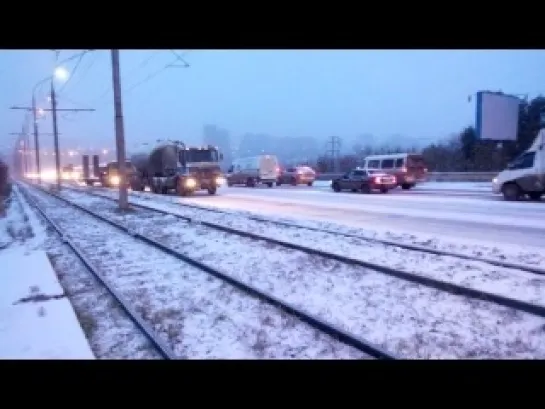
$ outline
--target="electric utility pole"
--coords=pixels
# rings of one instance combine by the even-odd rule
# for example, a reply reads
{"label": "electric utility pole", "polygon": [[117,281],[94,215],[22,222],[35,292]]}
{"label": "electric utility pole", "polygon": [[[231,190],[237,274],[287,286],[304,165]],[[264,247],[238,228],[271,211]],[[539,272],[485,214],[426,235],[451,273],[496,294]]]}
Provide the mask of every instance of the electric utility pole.
{"label": "electric utility pole", "polygon": [[61,172],[60,157],[58,136],[57,117],[57,105],[53,77],[51,80],[51,99],[52,121],[54,137],[55,160],[56,176],[56,183],[57,191],[61,191]]}
{"label": "electric utility pole", "polygon": [[338,167],[338,161],[340,150],[341,145],[341,141],[340,137],[336,136],[331,136],[327,144],[327,154],[331,159],[332,170],[335,174],[339,172]]}
{"label": "electric utility pole", "polygon": [[129,206],[128,201],[128,194],[126,174],[126,162],[125,143],[124,126],[122,106],[121,86],[119,60],[119,49],[112,49],[111,52],[113,89],[114,104],[115,127],[117,159],[120,179],[119,188],[119,197],[118,202],[120,210],[128,210]]}
{"label": "electric utility pole", "polygon": [[33,94],[32,101],[33,127],[34,138],[35,152],[35,159],[37,178],[38,184],[41,184],[41,173],[40,160],[39,143],[38,134],[37,113],[35,97]]}

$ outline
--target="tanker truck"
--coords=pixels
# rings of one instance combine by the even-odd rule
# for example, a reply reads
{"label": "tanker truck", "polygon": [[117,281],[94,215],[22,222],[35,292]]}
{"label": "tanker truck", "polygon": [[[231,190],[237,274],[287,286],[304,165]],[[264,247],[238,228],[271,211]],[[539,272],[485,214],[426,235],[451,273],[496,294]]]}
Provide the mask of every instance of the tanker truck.
{"label": "tanker truck", "polygon": [[216,147],[211,146],[197,147],[189,147],[179,141],[157,141],[158,145],[151,149],[138,153],[133,154],[129,159],[137,171],[137,182],[133,185],[133,189],[142,191],[147,187],[154,193],[166,194],[173,189],[179,196],[187,196],[198,190],[207,190],[210,195],[214,195],[218,187],[225,183],[225,179],[221,172],[219,164],[223,157]]}

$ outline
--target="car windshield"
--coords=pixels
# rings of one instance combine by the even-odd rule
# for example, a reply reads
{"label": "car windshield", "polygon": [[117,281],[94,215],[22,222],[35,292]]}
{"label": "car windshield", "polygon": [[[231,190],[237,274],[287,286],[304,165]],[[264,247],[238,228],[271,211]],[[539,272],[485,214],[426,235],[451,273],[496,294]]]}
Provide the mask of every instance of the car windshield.
{"label": "car windshield", "polygon": [[[189,149],[181,152],[182,155],[184,155],[186,163],[197,162],[217,162],[219,157],[217,150],[213,149]],[[180,162],[185,162],[181,160]]]}

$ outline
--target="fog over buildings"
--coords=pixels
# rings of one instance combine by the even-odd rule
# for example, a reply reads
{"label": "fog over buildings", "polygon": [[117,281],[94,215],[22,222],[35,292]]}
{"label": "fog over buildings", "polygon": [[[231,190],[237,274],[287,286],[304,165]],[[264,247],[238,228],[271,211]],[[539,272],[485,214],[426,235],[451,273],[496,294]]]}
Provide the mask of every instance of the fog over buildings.
{"label": "fog over buildings", "polygon": [[[276,155],[283,164],[288,165],[303,163],[312,163],[327,152],[327,138],[318,138],[310,136],[275,136],[264,133],[246,133],[238,136],[231,136],[229,131],[216,125],[205,125],[203,132],[203,143],[217,146],[224,155],[222,167],[228,167],[231,163],[232,159],[267,154]],[[401,135],[395,135],[385,138],[377,138],[370,134],[363,133],[359,136],[348,138],[341,138],[340,154],[360,154],[365,148],[382,149],[393,149],[418,150],[430,141],[420,138],[408,138]]]}

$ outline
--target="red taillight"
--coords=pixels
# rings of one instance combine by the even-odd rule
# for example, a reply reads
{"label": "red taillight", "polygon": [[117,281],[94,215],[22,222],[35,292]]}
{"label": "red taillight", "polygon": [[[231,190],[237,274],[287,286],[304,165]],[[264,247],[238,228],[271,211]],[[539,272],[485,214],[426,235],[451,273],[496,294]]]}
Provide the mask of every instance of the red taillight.
{"label": "red taillight", "polygon": [[402,167],[401,170],[401,172],[406,173],[407,172],[407,168],[406,167]]}
{"label": "red taillight", "polygon": [[429,170],[426,168],[424,168],[423,171],[426,172]]}
{"label": "red taillight", "polygon": [[375,176],[374,181],[376,184],[380,184],[381,182],[381,181],[380,177],[376,177]]}

